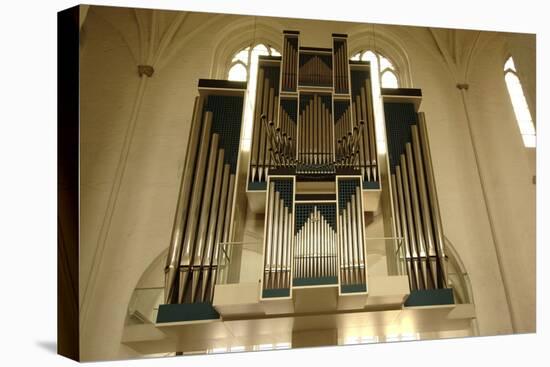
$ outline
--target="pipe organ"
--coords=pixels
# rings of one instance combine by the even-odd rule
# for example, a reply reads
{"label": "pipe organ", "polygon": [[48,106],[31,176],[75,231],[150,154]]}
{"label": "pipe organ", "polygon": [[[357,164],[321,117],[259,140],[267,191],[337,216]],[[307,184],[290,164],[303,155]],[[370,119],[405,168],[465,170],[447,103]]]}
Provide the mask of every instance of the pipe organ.
{"label": "pipe organ", "polygon": [[171,240],[167,260],[165,274],[165,303],[192,303],[211,302],[213,295],[217,269],[217,253],[219,244],[229,239],[232,215],[239,148],[245,83],[205,80],[200,79],[199,84],[200,96],[195,99],[194,108],[185,164],[182,177]]}
{"label": "pipe organ", "polygon": [[[250,210],[263,216],[258,302],[263,303],[279,300],[292,300],[294,291],[324,287],[337,290],[338,297],[355,300],[352,307],[364,309],[369,292],[368,242],[370,237],[366,219],[369,212],[379,211],[378,205],[369,204],[373,198],[387,198],[388,206],[380,205],[388,221],[398,259],[388,255],[388,261],[397,261],[399,273],[407,276],[409,292],[447,288],[444,243],[424,114],[416,112],[421,92],[415,89],[381,89],[382,100],[373,99],[372,71],[369,61],[349,61],[346,34],[332,34],[332,48],[305,47],[300,44],[300,32],[284,30],[281,56],[259,56],[255,99],[246,105],[253,105],[250,150],[241,150],[240,142],[246,83],[201,79],[194,109],[186,157],[166,266],[165,304],[211,305],[215,294],[220,255],[231,258],[222,245],[239,241],[232,232],[236,205],[246,199]],[[376,128],[385,127],[387,152],[379,153]],[[374,113],[376,103],[383,104],[385,122]]]}
{"label": "pipe organ", "polygon": [[332,103],[331,96],[326,94],[300,94],[299,132],[298,130],[299,140],[298,145],[299,147],[296,171],[298,173],[315,174],[313,173],[326,174],[334,174],[334,158],[332,132]]}
{"label": "pipe organ", "polygon": [[290,286],[290,276],[292,245],[292,241],[294,222],[293,199],[294,183],[292,178],[280,178],[270,178],[268,194],[268,204],[265,219],[265,244],[264,287],[267,289],[288,289]]}
{"label": "pipe organ", "polygon": [[389,158],[393,201],[393,210],[395,214],[395,225],[397,236],[403,237],[406,272],[409,276],[409,281],[411,290],[447,288],[447,280],[446,261],[441,221],[432,165],[425,118],[423,113],[416,113],[413,104],[408,103],[386,102],[384,106],[388,133]]}
{"label": "pipe organ", "polygon": [[[341,293],[367,294],[367,283],[363,193],[367,190],[380,191],[380,182],[369,62],[349,62],[346,35],[333,34],[332,48],[307,47],[300,45],[300,33],[286,30],[283,34],[283,52],[281,57],[259,57],[252,144],[247,180],[247,192],[251,201],[265,193],[265,203],[259,211],[265,213],[264,255],[264,269],[262,281],[262,298],[291,297],[291,287],[337,285]],[[293,187],[284,193],[293,197],[283,201],[283,193],[280,189],[282,180]],[[303,183],[311,187],[328,185],[329,190],[301,190]],[[292,262],[288,263],[287,253],[291,254]],[[287,210],[291,225],[285,218]],[[288,238],[288,243],[280,241]]]}
{"label": "pipe organ", "polygon": [[350,178],[338,177],[338,206],[339,248],[341,256],[340,259],[340,274],[342,289],[346,289],[350,290],[357,289],[364,291],[366,290],[366,255],[364,243],[364,230],[361,182],[359,177]]}
{"label": "pipe organ", "polygon": [[282,65],[283,71],[281,80],[282,90],[286,92],[296,92],[297,85],[298,53],[299,44],[298,39],[299,32],[293,31],[285,31],[283,35],[283,42]]}
{"label": "pipe organ", "polygon": [[296,209],[299,218],[295,235],[295,258],[294,256],[295,269],[294,284],[302,284],[307,283],[307,279],[311,279],[329,277],[328,282],[336,283],[337,272],[336,253],[336,229],[334,221],[334,204],[299,204]]}

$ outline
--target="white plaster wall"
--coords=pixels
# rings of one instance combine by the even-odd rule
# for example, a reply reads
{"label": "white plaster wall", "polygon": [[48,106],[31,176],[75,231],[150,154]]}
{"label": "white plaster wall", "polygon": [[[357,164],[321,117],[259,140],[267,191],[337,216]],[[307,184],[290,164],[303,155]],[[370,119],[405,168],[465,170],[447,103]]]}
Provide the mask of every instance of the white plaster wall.
{"label": "white plaster wall", "polygon": [[[191,38],[188,44],[166,48],[173,61],[156,68],[154,76],[146,81],[142,102],[139,107],[127,160],[120,162],[121,146],[130,121],[140,81],[137,71],[137,63],[146,63],[138,56],[147,51],[147,44],[140,43],[134,14],[129,9],[91,7],[85,24],[87,36],[82,46],[81,83],[82,172],[81,181],[82,196],[81,271],[81,348],[83,360],[133,357],[134,352],[120,343],[128,304],[133,290],[145,269],[168,246],[186,147],[197,80],[209,76],[208,61],[212,51],[209,43],[199,38]],[[120,163],[125,168],[119,187],[113,192],[116,199],[110,219],[105,219],[110,193],[115,182],[116,168]],[[182,26],[177,33],[181,38],[197,29],[197,21],[205,21],[199,17]],[[159,28],[153,45],[158,47],[160,38],[166,31],[166,16],[160,15]],[[104,241],[99,242],[101,225],[108,230]],[[95,282],[89,282],[90,275],[95,273]]]}
{"label": "white plaster wall", "polygon": [[[86,35],[82,43],[81,84],[81,197],[81,264],[82,356],[83,360],[121,358],[136,355],[132,350],[120,344],[128,302],[143,272],[168,247],[187,141],[197,80],[210,77],[215,70],[212,63],[219,40],[228,36],[221,31],[242,17],[193,14],[185,19],[158,60],[153,77],[145,80],[143,96],[136,119],[127,161],[120,163],[121,147],[130,122],[140,82],[136,65],[144,62],[149,46],[156,50],[175,18],[174,13],[157,13],[158,30],[151,44],[148,32],[140,34],[133,11],[122,8],[100,8],[91,6],[83,29]],[[392,27],[392,32],[400,37],[409,57],[414,88],[422,88],[424,97],[421,109],[426,112],[445,233],[455,245],[470,275],[482,335],[507,333],[512,331],[502,283],[469,137],[462,103],[453,78],[425,29],[417,28],[406,30]],[[506,267],[524,269],[532,261],[529,254],[520,259],[512,255],[530,218],[519,219],[504,215],[495,221],[502,239],[514,234],[507,243]],[[304,34],[304,45],[329,47],[313,33],[320,30],[323,36],[358,28],[355,24],[331,23],[332,29],[321,22],[273,21],[273,30],[299,28]],[[502,187],[491,195],[491,203],[502,201],[501,195],[509,195],[528,186],[519,178],[502,182]],[[491,120],[491,125],[474,129],[476,134],[487,134],[503,117],[471,108],[474,121]],[[246,239],[252,239],[263,219],[254,217],[249,212],[244,231]],[[522,198],[518,197],[492,210],[515,212]],[[517,315],[534,314],[531,302],[518,301]],[[489,146],[481,151],[486,162],[499,157],[499,150]],[[506,171],[500,165],[486,174],[497,182]],[[490,110],[499,112],[504,101],[501,97]],[[517,280],[517,290],[529,282],[529,278]],[[124,167],[120,182],[116,178],[119,163]],[[472,93],[485,93],[483,88],[477,91],[472,73]],[[148,14],[141,18],[146,30],[151,18]],[[486,56],[485,67],[490,68],[493,56]],[[118,181],[120,186],[109,199],[113,186]],[[529,212],[531,205],[528,201],[521,210]],[[495,81],[492,77],[483,80],[480,76],[479,83]],[[500,133],[515,136],[511,128]]]}
{"label": "white plaster wall", "polygon": [[488,335],[508,333],[512,331],[507,304],[500,274],[478,177],[470,139],[467,130],[467,124],[459,93],[455,86],[456,82],[442,60],[431,46],[425,31],[411,28],[409,40],[404,34],[404,42],[410,47],[408,51],[411,62],[412,75],[414,86],[422,89],[423,99],[420,111],[425,111],[435,176],[445,235],[451,240],[465,265],[471,279],[481,335]]}
{"label": "white plaster wall", "polygon": [[[536,194],[532,178],[535,174],[534,159],[534,149],[524,147],[503,77],[503,47],[507,48],[504,38],[494,38],[489,41],[483,51],[477,55],[469,76],[470,87],[467,93],[467,104],[472,122],[472,130],[478,145],[481,173],[486,184],[489,208],[495,228],[495,234],[501,258],[503,272],[507,282],[515,325],[517,332],[534,332],[536,327],[535,312],[536,303],[535,240],[535,216]],[[512,54],[519,60],[534,60],[532,49],[516,47]],[[529,92],[530,78],[525,78],[524,91]],[[524,45],[529,46],[532,37],[524,37]],[[534,70],[524,75],[534,75]],[[529,65],[523,61],[522,67]]]}
{"label": "white plaster wall", "polygon": [[80,284],[80,295],[81,299],[88,282],[92,262],[106,208],[124,137],[137,91],[139,80],[136,76],[136,69],[128,66],[135,63],[123,38],[114,32],[113,28],[92,9],[86,22],[86,36],[81,49],[80,96],[81,100],[80,111],[81,119],[80,123],[81,139],[80,149],[81,211]]}

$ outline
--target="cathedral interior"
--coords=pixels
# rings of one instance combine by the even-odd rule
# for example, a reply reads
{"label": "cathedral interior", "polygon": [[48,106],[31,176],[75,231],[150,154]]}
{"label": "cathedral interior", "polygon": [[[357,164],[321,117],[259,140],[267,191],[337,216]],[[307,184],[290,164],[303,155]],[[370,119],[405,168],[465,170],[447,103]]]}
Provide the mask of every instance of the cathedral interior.
{"label": "cathedral interior", "polygon": [[535,294],[536,88],[534,35],[514,33],[96,6],[79,6],[80,109],[80,264],[79,268],[80,350],[82,360],[112,359],[357,344],[535,332]]}

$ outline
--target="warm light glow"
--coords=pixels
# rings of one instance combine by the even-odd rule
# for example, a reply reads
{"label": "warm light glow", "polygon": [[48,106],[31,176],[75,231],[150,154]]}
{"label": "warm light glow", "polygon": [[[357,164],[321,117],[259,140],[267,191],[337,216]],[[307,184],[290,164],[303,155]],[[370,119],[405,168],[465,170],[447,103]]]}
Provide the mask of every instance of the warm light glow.
{"label": "warm light glow", "polygon": [[380,56],[380,70],[383,71],[387,69],[392,69],[393,71],[393,66],[391,62],[386,58],[382,56]]}
{"label": "warm light glow", "polygon": [[357,336],[350,336],[345,338],[344,344],[347,345],[359,344],[360,342],[359,343],[360,338]]}
{"label": "warm light glow", "polygon": [[287,342],[284,342],[280,343],[276,343],[275,345],[275,349],[289,349],[291,347],[291,343]]}
{"label": "warm light glow", "polygon": [[[247,81],[247,89],[245,95],[245,101],[243,121],[243,134],[241,146],[241,151],[249,152],[251,147],[252,132],[254,113],[254,104],[256,92],[258,64],[258,57],[261,55],[267,55],[280,56],[280,53],[272,47],[268,47],[262,44],[258,44],[252,49],[247,47],[236,54],[232,60],[233,64],[229,70],[228,76],[228,80]],[[244,65],[248,65],[248,71],[246,66]]]}
{"label": "warm light glow", "polygon": [[515,65],[511,56],[506,62],[504,66],[505,76],[505,80],[516,118],[519,129],[523,139],[524,147],[536,147],[536,133],[534,125],[523,90],[521,83],[516,73]]}
{"label": "warm light glow", "polygon": [[234,65],[233,65],[230,70],[228,75],[228,79],[230,80],[237,81],[246,81],[247,77],[247,73],[246,69],[242,64],[238,63]]}
{"label": "warm light glow", "polygon": [[[380,84],[383,88],[398,88],[399,86],[398,80],[395,69],[393,65],[390,60],[383,56],[375,53],[370,50],[365,51],[357,53],[350,60],[354,60],[371,61],[372,70],[377,71],[378,77],[381,79]],[[377,66],[374,67],[375,62]]]}
{"label": "warm light glow", "polygon": [[249,47],[246,48],[239,52],[233,57],[232,62],[239,61],[240,61],[245,65],[249,64],[248,63]]}
{"label": "warm light glow", "polygon": [[387,335],[385,339],[387,343],[388,342],[393,342],[398,341],[400,340],[399,335],[395,334],[389,334],[391,335]]}
{"label": "warm light glow", "polygon": [[270,350],[274,348],[273,344],[261,344],[257,346],[256,350]]}
{"label": "warm light glow", "polygon": [[[386,154],[386,141],[384,136],[383,115],[383,110],[380,85],[379,74],[378,72],[371,72],[371,81],[373,105],[377,149],[379,154]],[[371,65],[371,70],[379,71],[378,56],[371,51],[366,51],[363,55],[361,59],[365,61],[369,61]]]}
{"label": "warm light glow", "polygon": [[361,57],[361,60],[364,61],[369,61],[376,60],[376,61],[378,65],[377,56],[373,52],[369,50],[369,51],[364,52]]}
{"label": "warm light glow", "polygon": [[516,70],[514,62],[512,58],[513,57],[509,57],[504,66],[504,71],[511,70],[515,72]]}
{"label": "warm light glow", "polygon": [[390,334],[386,335],[385,340],[386,342],[407,341],[417,340],[421,339],[419,333],[404,333],[400,334]]}
{"label": "warm light glow", "polygon": [[383,102],[381,96],[381,87],[388,88],[398,88],[399,84],[395,68],[389,59],[370,50],[362,51],[354,55],[350,60],[356,60],[369,61],[371,65],[371,81],[373,104],[373,108],[375,120],[377,148],[379,154],[383,155],[387,153],[385,134],[383,110]]}
{"label": "warm light glow", "polygon": [[344,345],[363,344],[370,343],[374,343],[378,342],[378,336],[367,335],[365,336],[350,336],[346,337],[344,341]]}
{"label": "warm light glow", "polygon": [[417,333],[403,333],[402,335],[401,333],[400,339],[401,341],[405,341],[418,340],[419,338],[419,334]]}
{"label": "warm light glow", "polygon": [[219,348],[215,348],[208,350],[209,355],[210,354],[223,353],[227,352],[227,348],[223,347]]}
{"label": "warm light glow", "polygon": [[390,70],[386,70],[382,75],[381,81],[382,87],[387,88],[398,88],[398,83],[397,78],[394,73]]}
{"label": "warm light glow", "polygon": [[268,50],[266,46],[262,44],[259,44],[255,46],[253,50],[253,53],[255,53],[258,55],[269,55],[269,54]]}

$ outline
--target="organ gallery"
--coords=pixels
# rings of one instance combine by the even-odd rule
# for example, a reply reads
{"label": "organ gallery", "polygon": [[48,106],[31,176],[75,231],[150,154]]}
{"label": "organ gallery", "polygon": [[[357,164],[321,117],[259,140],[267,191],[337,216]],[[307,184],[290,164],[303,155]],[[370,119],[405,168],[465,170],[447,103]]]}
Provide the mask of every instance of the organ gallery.
{"label": "organ gallery", "polygon": [[[301,308],[295,303],[314,302],[323,310],[365,310],[369,305],[370,285],[367,252],[369,234],[364,222],[369,210],[367,202],[381,202],[389,225],[386,240],[390,244],[398,289],[389,302],[414,306],[454,304],[452,291],[447,284],[445,248],[424,115],[417,110],[422,96],[419,89],[382,89],[385,126],[379,131],[382,121],[376,121],[370,61],[349,61],[347,54],[347,34],[332,34],[332,48],[301,46],[299,31],[284,31],[282,56],[259,56],[250,150],[246,153],[242,148],[243,109],[246,83],[203,79],[199,81],[173,231],[165,269],[165,304],[160,305],[157,323],[223,318],[226,309],[234,309],[217,290],[232,286],[226,282],[240,246],[232,238],[236,201],[241,200],[238,180],[246,179],[244,193],[254,211],[264,218],[261,258],[256,307],[268,314],[293,314]],[[379,152],[380,139],[386,140],[384,155]],[[245,165],[246,175],[238,176],[239,165]]]}
{"label": "organ gallery", "polygon": [[[60,185],[61,194],[78,194],[71,211],[60,210],[60,280],[65,280],[66,305],[58,309],[61,323],[77,320],[64,340],[84,360],[94,360],[249,351],[495,335],[534,331],[535,324],[535,145],[534,115],[535,37],[529,34],[378,24],[355,22],[80,5],[64,12],[64,28],[58,32],[75,50],[58,70],[74,72],[66,81],[79,103],[71,111],[77,118],[59,128],[79,138],[59,156],[78,166],[72,187]],[[66,271],[64,254],[78,260]],[[516,99],[524,104],[516,115]]]}

